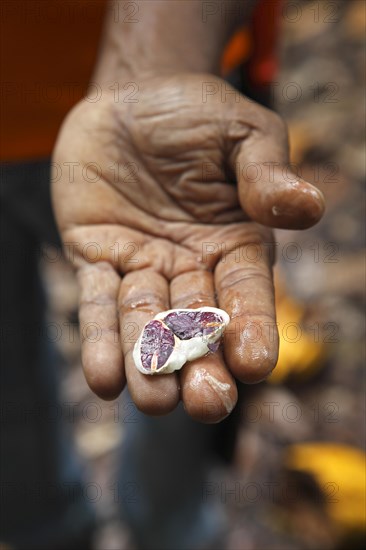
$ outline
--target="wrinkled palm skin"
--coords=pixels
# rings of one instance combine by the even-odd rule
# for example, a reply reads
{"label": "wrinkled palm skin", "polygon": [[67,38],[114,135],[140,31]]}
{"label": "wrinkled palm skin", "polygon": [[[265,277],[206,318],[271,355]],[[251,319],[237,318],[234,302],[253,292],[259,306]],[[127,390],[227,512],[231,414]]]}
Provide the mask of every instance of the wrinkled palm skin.
{"label": "wrinkled palm skin", "polygon": [[[236,93],[227,93],[229,85],[211,75],[184,75],[154,78],[139,83],[134,103],[117,97],[113,90],[106,90],[97,103],[83,101],[71,112],[63,125],[54,154],[55,172],[53,186],[53,201],[60,232],[77,270],[81,287],[80,310],[81,328],[93,322],[98,324],[96,337],[84,334],[82,352],[84,372],[93,391],[106,398],[113,398],[119,394],[127,380],[132,397],[140,409],[151,414],[163,414],[173,409],[181,398],[189,414],[202,421],[215,422],[229,414],[237,399],[234,377],[248,383],[262,380],[275,366],[278,348],[276,331],[268,328],[275,323],[272,271],[271,231],[267,226],[306,228],[321,218],[323,207],[322,196],[311,185],[296,177],[286,180],[281,169],[289,160],[285,126],[278,116]],[[131,355],[133,344],[144,324],[160,311],[172,307],[198,307],[204,305],[222,307],[233,318],[224,340],[224,355],[214,354],[187,364],[178,375],[146,376],[136,371]],[[214,84],[215,93],[207,95],[207,82]]]}

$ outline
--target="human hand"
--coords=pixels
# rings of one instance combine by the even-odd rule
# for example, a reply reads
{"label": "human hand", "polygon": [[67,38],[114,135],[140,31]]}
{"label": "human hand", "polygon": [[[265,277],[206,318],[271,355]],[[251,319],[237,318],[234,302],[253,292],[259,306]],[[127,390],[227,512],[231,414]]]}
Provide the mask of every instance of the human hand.
{"label": "human hand", "polygon": [[[63,243],[74,243],[74,262],[81,288],[79,316],[81,327],[99,327],[94,335],[90,331],[82,343],[82,362],[86,378],[92,390],[103,398],[113,399],[121,392],[127,381],[131,396],[139,409],[153,415],[167,414],[182,400],[188,413],[200,421],[217,422],[230,413],[237,400],[236,379],[250,384],[266,378],[276,364],[278,348],[272,276],[272,227],[303,229],[317,223],[325,207],[321,193],[301,178],[285,176],[282,169],[288,163],[288,147],[285,127],[279,116],[238,94],[226,94],[224,102],[221,93],[202,96],[204,83],[212,83],[216,89],[231,90],[227,84],[213,75],[187,74],[147,79],[139,84],[138,101],[134,103],[115,102],[113,92],[105,92],[98,103],[80,102],[64,122],[54,154],[54,162],[61,168],[77,162],[75,181],[70,183],[66,170],[53,184],[53,202]],[[186,364],[179,373],[148,377],[137,370],[132,359],[133,345],[145,323],[161,311],[171,308],[192,308],[216,305],[229,313],[231,321],[224,338],[223,350]],[[87,258],[88,243],[98,243],[92,250],[95,259]]]}

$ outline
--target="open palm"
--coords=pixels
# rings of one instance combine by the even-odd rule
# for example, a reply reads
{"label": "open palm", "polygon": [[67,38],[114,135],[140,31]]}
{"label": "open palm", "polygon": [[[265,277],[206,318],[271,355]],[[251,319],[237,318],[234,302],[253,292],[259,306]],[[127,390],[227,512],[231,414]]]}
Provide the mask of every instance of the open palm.
{"label": "open palm", "polygon": [[[102,397],[113,398],[119,394],[127,381],[132,398],[141,410],[150,414],[166,414],[182,399],[189,414],[200,420],[214,422],[228,416],[238,399],[234,377],[247,383],[261,380],[275,367],[278,349],[271,268],[273,258],[271,230],[264,226],[304,228],[316,222],[323,213],[323,198],[314,187],[294,176],[285,178],[282,169],[288,160],[287,139],[283,123],[276,115],[234,92],[227,84],[213,76],[187,74],[138,82],[137,102],[120,101],[110,89],[97,103],[80,102],[65,121],[55,150],[54,161],[60,174],[53,182],[53,200],[61,235],[72,256],[81,286],[79,314],[83,337],[82,360],[86,378],[91,388]],[[145,376],[134,367],[132,356],[133,346],[144,324],[160,311],[171,308],[202,307],[219,306],[230,314],[231,321],[224,338],[223,354],[219,352],[188,363],[180,372],[162,376]]]}

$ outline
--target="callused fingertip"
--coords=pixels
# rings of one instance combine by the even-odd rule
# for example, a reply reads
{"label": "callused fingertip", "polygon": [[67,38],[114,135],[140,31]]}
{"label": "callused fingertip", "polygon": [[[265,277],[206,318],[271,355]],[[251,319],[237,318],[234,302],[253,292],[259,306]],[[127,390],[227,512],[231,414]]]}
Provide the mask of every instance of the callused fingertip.
{"label": "callused fingertip", "polygon": [[248,385],[257,384],[264,381],[269,377],[272,372],[274,367],[269,369],[248,369],[245,373],[241,373],[238,380],[244,384]]}
{"label": "callused fingertip", "polygon": [[313,197],[320,205],[321,205],[324,210],[325,208],[325,198],[323,192],[318,188],[313,185],[313,184],[306,182],[309,188],[310,195],[311,193]]}
{"label": "callused fingertip", "polygon": [[123,388],[119,389],[117,392],[115,388],[112,388],[97,390],[91,388],[93,392],[94,393],[101,399],[105,401],[113,401],[117,399],[121,393],[123,389]]}
{"label": "callused fingertip", "polygon": [[187,414],[194,420],[201,423],[208,424],[216,424],[227,418],[232,411],[236,403],[228,410],[223,404],[219,402],[215,399],[207,400],[202,402],[192,401],[184,401],[184,407]]}
{"label": "callused fingertip", "polygon": [[123,390],[125,386],[125,381],[123,380],[115,381],[117,380],[108,380],[104,377],[94,376],[85,376],[89,387],[93,393],[97,395],[100,398],[106,401],[111,401],[117,399]]}
{"label": "callused fingertip", "polygon": [[304,180],[300,180],[300,186],[301,192],[305,195],[309,203],[312,207],[311,215],[318,220],[321,218],[324,213],[326,204],[324,195],[321,190],[316,187],[312,184]]}
{"label": "callused fingertip", "polygon": [[247,384],[255,384],[263,381],[269,376],[277,364],[278,354],[278,349],[271,346],[261,345],[251,345],[246,348],[245,352],[240,348],[234,348],[231,352],[226,354],[228,364],[233,375],[241,382]]}
{"label": "callused fingertip", "polygon": [[207,403],[202,404],[198,406],[192,406],[184,403],[184,408],[187,414],[194,420],[201,423],[206,424],[218,424],[227,417],[231,413],[226,413],[223,408],[219,406],[215,403]]}
{"label": "callused fingertip", "polygon": [[326,209],[326,205],[324,196],[322,192],[318,190],[317,191],[317,208],[314,208],[314,215],[315,223],[316,223],[321,220],[324,214]]}
{"label": "callused fingertip", "polygon": [[178,404],[179,400],[177,399],[173,399],[168,401],[164,400],[165,401],[159,403],[150,401],[143,402],[140,400],[134,400],[136,406],[139,411],[149,416],[158,417],[164,416],[174,411]]}
{"label": "callused fingertip", "polygon": [[141,387],[135,391],[135,384],[133,387],[129,386],[130,395],[139,411],[147,415],[157,417],[166,415],[172,412],[177,406],[179,402],[179,390],[178,383],[174,384],[170,383],[170,377],[175,378],[175,375],[166,375],[165,380],[166,380],[165,387],[161,387],[154,389],[154,384],[153,380],[159,380],[154,378],[149,385],[149,387],[141,392]]}
{"label": "callused fingertip", "polygon": [[193,367],[187,377],[183,376],[182,391],[182,398],[186,412],[195,420],[203,423],[212,424],[220,422],[230,414],[236,405],[238,396],[235,381],[229,378],[224,382],[204,367]]}
{"label": "callused fingertip", "polygon": [[271,208],[270,217],[268,225],[281,229],[304,230],[310,228],[320,221],[324,213],[325,207],[324,201],[319,194],[306,192],[306,193],[299,193],[295,196],[288,195],[288,204],[284,204],[284,200],[280,205],[274,204]]}
{"label": "callused fingertip", "polygon": [[323,193],[316,187],[312,184],[304,180],[299,180],[301,195],[299,198],[299,210],[306,228],[313,226],[322,218],[325,210],[325,199]]}
{"label": "callused fingertip", "polygon": [[107,354],[104,350],[97,349],[98,347],[89,346],[86,348],[82,349],[82,364],[86,380],[90,389],[100,398],[108,401],[116,399],[120,395],[126,384],[126,380],[122,360],[117,350],[111,348]]}

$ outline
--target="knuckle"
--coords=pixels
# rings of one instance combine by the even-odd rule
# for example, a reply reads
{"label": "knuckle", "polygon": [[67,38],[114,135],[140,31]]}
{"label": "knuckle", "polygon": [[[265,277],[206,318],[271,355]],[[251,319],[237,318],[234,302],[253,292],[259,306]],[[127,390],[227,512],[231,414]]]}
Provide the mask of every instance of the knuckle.
{"label": "knuckle", "polygon": [[229,271],[223,275],[220,281],[219,286],[219,291],[224,291],[233,287],[237,287],[248,282],[249,281],[255,279],[255,280],[260,279],[267,283],[271,283],[271,278],[270,274],[256,267],[248,267],[246,268],[239,268],[233,271]]}
{"label": "knuckle", "polygon": [[143,311],[152,315],[155,315],[159,310],[164,309],[162,306],[162,298],[154,293],[145,293],[137,294],[131,297],[125,297],[121,302],[119,306],[120,313],[123,315],[137,311]]}

